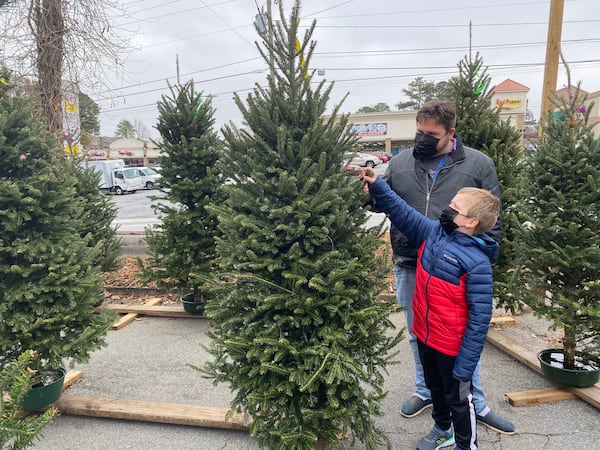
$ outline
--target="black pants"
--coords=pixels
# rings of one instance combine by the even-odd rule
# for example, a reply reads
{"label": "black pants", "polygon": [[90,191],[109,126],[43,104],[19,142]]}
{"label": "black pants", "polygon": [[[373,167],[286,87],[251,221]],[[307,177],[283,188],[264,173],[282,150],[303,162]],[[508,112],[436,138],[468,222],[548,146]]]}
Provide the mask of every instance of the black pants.
{"label": "black pants", "polygon": [[440,429],[447,430],[454,424],[454,429],[456,444],[463,450],[477,449],[476,416],[472,395],[472,381],[464,382],[456,380],[452,375],[456,357],[443,354],[429,347],[417,340],[420,358],[423,367],[425,382],[431,393],[433,407],[432,418]]}

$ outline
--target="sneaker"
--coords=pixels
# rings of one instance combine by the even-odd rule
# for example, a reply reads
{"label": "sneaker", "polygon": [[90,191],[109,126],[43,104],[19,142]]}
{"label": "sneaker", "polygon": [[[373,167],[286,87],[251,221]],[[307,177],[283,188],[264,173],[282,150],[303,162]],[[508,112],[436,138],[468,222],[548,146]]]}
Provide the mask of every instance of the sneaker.
{"label": "sneaker", "polygon": [[516,428],[514,424],[493,411],[489,411],[485,416],[476,415],[477,420],[485,426],[496,432],[511,435],[515,434]]}
{"label": "sneaker", "polygon": [[430,399],[424,400],[414,394],[413,396],[403,402],[402,406],[400,411],[401,415],[408,418],[417,416],[421,413],[427,408],[432,406],[432,400]]}
{"label": "sneaker", "polygon": [[436,425],[429,434],[422,438],[417,442],[416,449],[419,450],[436,450],[452,446],[454,446],[455,442],[454,432],[450,429],[449,431],[443,431]]}

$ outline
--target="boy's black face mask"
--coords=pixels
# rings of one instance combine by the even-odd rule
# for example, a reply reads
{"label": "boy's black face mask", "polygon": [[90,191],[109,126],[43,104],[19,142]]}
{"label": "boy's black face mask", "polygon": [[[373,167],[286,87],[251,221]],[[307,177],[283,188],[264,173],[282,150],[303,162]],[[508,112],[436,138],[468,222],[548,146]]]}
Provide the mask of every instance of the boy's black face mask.
{"label": "boy's black face mask", "polygon": [[441,213],[439,220],[442,227],[446,233],[451,233],[457,229],[458,225],[454,222],[454,218],[458,215],[458,211],[448,205]]}
{"label": "boy's black face mask", "polygon": [[438,153],[437,147],[439,143],[439,139],[438,139],[433,136],[421,133],[417,133],[415,136],[415,142],[413,150],[413,154],[414,158],[421,160],[429,159],[436,155],[437,151]]}

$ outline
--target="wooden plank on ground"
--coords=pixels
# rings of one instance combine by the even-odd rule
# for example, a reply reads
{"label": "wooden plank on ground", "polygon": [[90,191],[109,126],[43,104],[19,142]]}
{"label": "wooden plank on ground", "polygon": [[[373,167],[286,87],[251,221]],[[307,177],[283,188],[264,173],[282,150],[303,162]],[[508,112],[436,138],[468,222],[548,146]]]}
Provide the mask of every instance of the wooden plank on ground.
{"label": "wooden plank on ground", "polygon": [[[519,361],[526,365],[533,370],[541,374],[542,372],[536,353],[528,349],[519,343],[501,333],[497,330],[489,329],[487,339],[490,343]],[[583,400],[600,410],[600,382],[593,386],[585,388],[578,388],[565,386],[563,387],[573,393]]]}
{"label": "wooden plank on ground", "polygon": [[63,390],[68,388],[80,381],[83,377],[83,372],[78,370],[70,370],[66,373],[63,386]]}
{"label": "wooden plank on ground", "polygon": [[577,398],[575,394],[567,389],[560,387],[552,387],[548,388],[531,390],[517,392],[513,392],[505,394],[506,398],[511,405],[516,407],[523,406],[533,406],[541,404]]}
{"label": "wooden plank on ground", "polygon": [[151,402],[147,401],[127,400],[80,396],[63,393],[59,400],[53,404],[62,414],[67,414],[138,421],[162,423],[237,430],[249,430],[249,425],[244,422],[243,414],[236,414],[230,420],[225,419],[228,408],[216,408],[193,405]]}
{"label": "wooden plank on ground", "polygon": [[505,325],[503,326],[511,325],[515,325],[516,323],[516,319],[512,316],[493,316],[491,319],[490,324],[493,325]]}
{"label": "wooden plank on ground", "polygon": [[[132,312],[133,313],[128,313],[124,316],[117,320],[112,326],[113,329],[118,330],[122,328],[132,322],[137,318],[139,314]],[[159,297],[152,299],[148,300],[145,304],[151,306],[159,304],[163,300]]]}
{"label": "wooden plank on ground", "polygon": [[142,305],[140,304],[136,305],[132,304],[107,304],[102,307],[119,313],[133,313],[141,315],[156,316],[177,317],[200,318],[206,319],[206,317],[199,314],[191,314],[185,311],[182,305],[162,305],[150,306],[146,304]]}

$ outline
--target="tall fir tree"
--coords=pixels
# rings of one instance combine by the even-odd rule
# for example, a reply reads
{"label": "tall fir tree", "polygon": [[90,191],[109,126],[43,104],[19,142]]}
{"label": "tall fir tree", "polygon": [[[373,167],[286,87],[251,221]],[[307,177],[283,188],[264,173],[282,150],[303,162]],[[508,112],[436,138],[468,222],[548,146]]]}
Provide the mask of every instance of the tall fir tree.
{"label": "tall fir tree", "polygon": [[257,85],[244,103],[237,94],[235,99],[248,127],[240,130],[231,124],[224,127],[227,156],[226,173],[233,183],[226,185],[227,201],[211,208],[217,212],[224,237],[218,239],[217,256],[226,283],[220,285],[219,295],[207,303],[207,313],[212,319],[210,351],[215,358],[203,367],[204,373],[216,382],[227,382],[235,393],[231,409],[243,412],[252,418],[251,433],[257,436],[262,449],[314,449],[317,442],[330,450],[342,435],[352,434],[372,450],[387,440],[374,423],[372,416],[380,414],[380,401],[385,396],[383,372],[390,361],[390,351],[401,338],[401,332],[394,336],[388,332],[393,326],[388,317],[394,305],[374,302],[389,269],[386,258],[373,252],[382,245],[380,230],[364,229],[367,219],[364,194],[357,176],[342,171],[343,154],[355,141],[348,129],[347,116],[338,116],[339,104],[329,118],[323,118],[332,87],[322,81],[313,90],[310,63],[315,44],[310,40],[316,23],[311,24],[303,39],[299,40],[300,5],[297,0],[288,20],[279,2],[280,21],[267,18],[267,31],[259,31],[263,42],[259,49],[266,62],[273,64],[265,87]]}
{"label": "tall fir tree", "polygon": [[30,99],[6,91],[12,87],[3,83],[0,87],[0,163],[2,170],[0,181],[0,320],[0,368],[16,359],[20,353],[33,348],[38,354],[36,369],[52,370],[63,365],[68,357],[72,363],[85,361],[93,350],[104,344],[104,336],[112,323],[113,315],[109,313],[95,314],[92,309],[101,291],[101,278],[99,269],[95,264],[99,251],[89,234],[82,235],[82,219],[86,213],[87,202],[79,196],[75,188],[77,182],[72,162],[66,159],[63,148],[53,136],[44,131],[43,120],[36,114]]}
{"label": "tall fir tree", "polygon": [[543,119],[543,136],[527,163],[522,181],[523,198],[516,211],[518,219],[523,225],[517,229],[515,242],[517,271],[513,286],[515,297],[531,307],[536,315],[547,318],[553,327],[564,329],[563,345],[565,368],[575,369],[575,351],[583,351],[600,366],[600,286],[598,271],[600,264],[600,249],[598,235],[600,227],[600,139],[596,138],[589,123],[589,108],[584,107],[585,99],[578,86],[574,87],[569,85],[568,96],[556,99],[557,111],[549,111]]}
{"label": "tall fir tree", "polygon": [[165,195],[160,197],[155,196],[153,206],[158,212],[162,223],[155,228],[146,228],[146,239],[151,256],[149,260],[143,267],[143,278],[157,282],[160,287],[185,289],[195,294],[197,302],[208,293],[203,287],[206,283],[206,278],[215,268],[215,239],[220,232],[216,215],[207,208],[212,202],[219,203],[223,201],[222,191],[223,177],[216,166],[222,154],[222,144],[214,130],[214,112],[210,98],[205,98],[194,90],[194,82],[190,82],[170,88],[171,96],[163,96],[158,104],[159,114],[157,128],[162,138],[158,144],[162,154],[159,160],[161,175],[161,192]]}
{"label": "tall fir tree", "polygon": [[515,228],[520,226],[515,216],[514,205],[520,200],[519,183],[522,172],[524,153],[520,134],[516,128],[500,117],[500,109],[492,106],[491,79],[480,55],[476,54],[474,58],[467,56],[458,63],[459,75],[449,80],[449,90],[457,108],[457,121],[456,130],[465,145],[479,150],[491,157],[495,164],[502,193],[502,205],[503,235],[498,258],[494,270],[494,293],[498,300],[498,305],[514,311],[518,307],[518,303],[512,295],[509,287],[511,275],[514,269],[515,249],[513,244]]}

